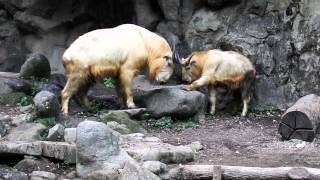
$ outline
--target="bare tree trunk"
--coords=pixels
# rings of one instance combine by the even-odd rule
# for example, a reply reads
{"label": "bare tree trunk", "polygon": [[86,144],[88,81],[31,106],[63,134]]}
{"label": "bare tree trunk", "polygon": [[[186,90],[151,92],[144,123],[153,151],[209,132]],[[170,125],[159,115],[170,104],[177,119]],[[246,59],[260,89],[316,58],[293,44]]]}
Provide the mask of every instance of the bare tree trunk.
{"label": "bare tree trunk", "polygon": [[279,132],[285,140],[292,139],[300,139],[306,141],[311,141],[315,138],[316,132],[317,134],[319,130],[320,118],[320,97],[314,94],[310,94],[301,98],[291,107],[283,114],[281,122],[279,126]]}

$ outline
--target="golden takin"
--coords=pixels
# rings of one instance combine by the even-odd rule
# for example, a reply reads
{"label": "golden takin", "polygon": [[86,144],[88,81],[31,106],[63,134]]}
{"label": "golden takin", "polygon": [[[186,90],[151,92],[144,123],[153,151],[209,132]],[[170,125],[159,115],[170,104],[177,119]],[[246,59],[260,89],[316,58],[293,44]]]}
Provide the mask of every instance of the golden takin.
{"label": "golden takin", "polygon": [[190,91],[195,89],[199,87],[208,86],[209,93],[211,104],[211,108],[210,113],[213,114],[215,113],[216,98],[217,92],[215,86],[219,84],[223,84],[233,89],[240,89],[243,103],[242,116],[246,116],[248,111],[248,105],[250,101],[250,90],[255,78],[255,74],[256,72],[254,67],[248,58],[236,52],[232,51],[211,50],[207,51],[194,52],[185,59],[182,59],[180,62],[182,66],[182,80],[192,83],[183,88]]}
{"label": "golden takin", "polygon": [[131,108],[135,107],[131,88],[133,78],[146,66],[148,66],[149,72],[149,79],[161,82],[166,82],[171,76],[173,72],[173,61],[172,59],[173,53],[167,41],[160,36],[144,28],[131,24],[124,24],[113,28],[100,29],[89,32],[77,38],[63,54],[63,63],[68,80],[62,92],[61,97],[62,110],[63,114],[68,114],[68,106],[69,100],[73,95],[77,95],[81,104],[87,108],[91,105],[90,104],[86,94],[95,79],[110,76],[117,78],[116,89],[121,104]]}

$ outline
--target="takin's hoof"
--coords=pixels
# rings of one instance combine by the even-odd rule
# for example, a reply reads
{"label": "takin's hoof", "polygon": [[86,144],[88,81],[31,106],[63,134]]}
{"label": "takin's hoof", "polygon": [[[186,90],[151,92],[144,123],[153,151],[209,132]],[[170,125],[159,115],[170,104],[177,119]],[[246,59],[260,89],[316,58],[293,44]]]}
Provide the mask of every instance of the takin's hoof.
{"label": "takin's hoof", "polygon": [[130,109],[132,109],[136,108],[135,104],[133,103],[131,103],[126,106]]}

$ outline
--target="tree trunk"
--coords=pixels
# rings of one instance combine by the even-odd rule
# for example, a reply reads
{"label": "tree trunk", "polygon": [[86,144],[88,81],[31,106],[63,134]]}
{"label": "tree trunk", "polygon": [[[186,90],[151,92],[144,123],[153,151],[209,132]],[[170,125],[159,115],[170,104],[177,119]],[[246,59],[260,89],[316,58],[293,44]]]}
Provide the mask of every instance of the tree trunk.
{"label": "tree trunk", "polygon": [[280,123],[278,131],[282,136],[285,140],[294,139],[300,139],[306,141],[310,141],[310,142],[314,140],[316,134],[319,133],[320,117],[320,97],[314,94],[310,94],[301,98],[291,107],[283,114],[281,123]]}
{"label": "tree trunk", "polygon": [[179,165],[181,166],[172,169],[169,171],[170,176],[163,179],[175,179],[179,180],[186,179],[211,180],[272,180],[320,180],[320,169],[313,168],[297,167],[282,167],[268,168],[254,167],[232,166],[205,165]]}

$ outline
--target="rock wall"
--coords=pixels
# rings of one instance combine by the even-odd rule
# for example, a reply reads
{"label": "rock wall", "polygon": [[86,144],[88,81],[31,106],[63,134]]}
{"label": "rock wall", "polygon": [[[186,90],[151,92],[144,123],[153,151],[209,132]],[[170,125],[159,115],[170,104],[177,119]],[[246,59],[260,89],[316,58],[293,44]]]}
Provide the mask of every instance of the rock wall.
{"label": "rock wall", "polygon": [[[19,71],[21,65],[29,54],[36,52],[43,53],[49,60],[53,73],[64,73],[61,61],[61,56],[66,47],[77,37],[87,31],[98,28],[109,27],[124,23],[135,23],[158,32],[168,39],[171,44],[176,44],[181,54],[185,56],[192,51],[216,48],[239,51],[249,57],[255,65],[257,72],[254,94],[255,104],[261,106],[275,106],[279,108],[285,108],[300,97],[310,93],[320,93],[320,87],[319,33],[320,19],[320,1],[314,0],[195,0],[137,0],[133,1],[119,0],[93,0],[89,1],[81,0],[70,0],[66,1],[58,0],[0,0],[0,71]],[[226,101],[229,92],[222,89],[220,100]]]}

